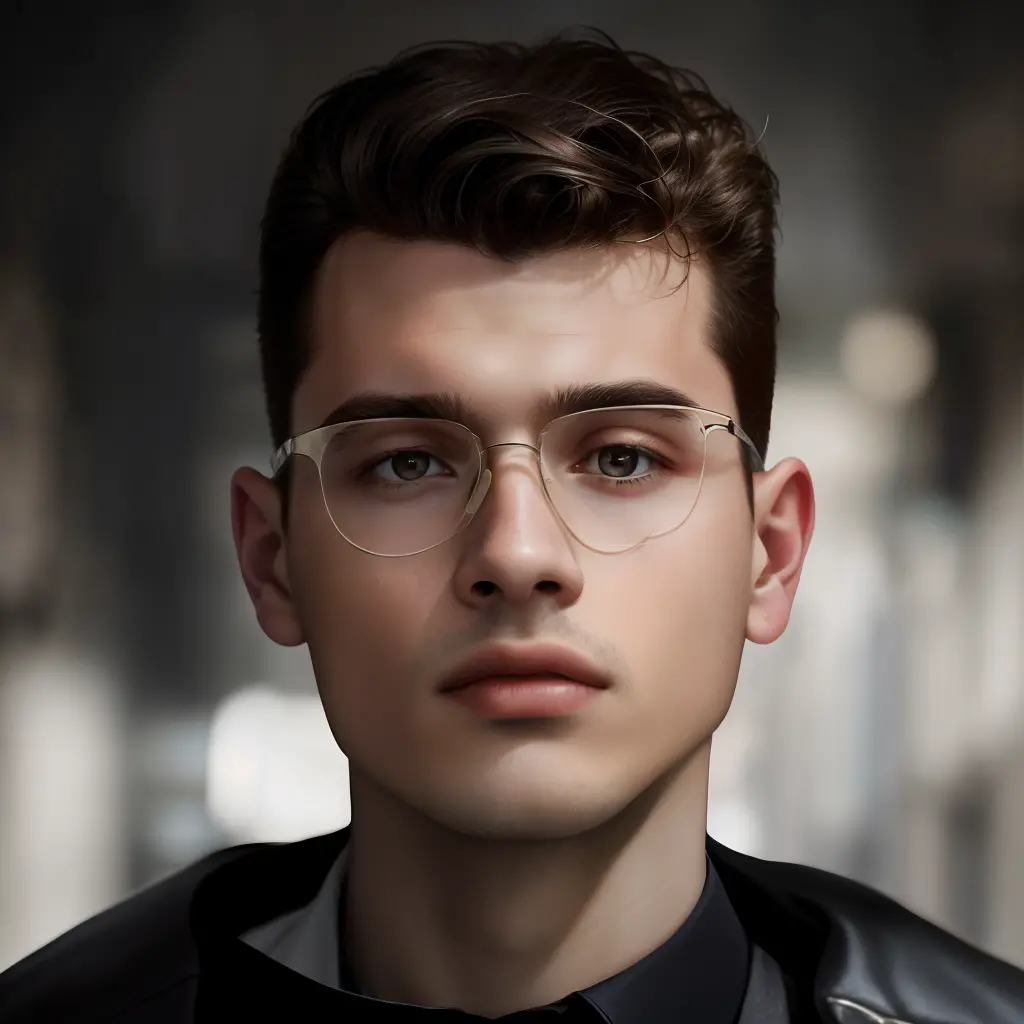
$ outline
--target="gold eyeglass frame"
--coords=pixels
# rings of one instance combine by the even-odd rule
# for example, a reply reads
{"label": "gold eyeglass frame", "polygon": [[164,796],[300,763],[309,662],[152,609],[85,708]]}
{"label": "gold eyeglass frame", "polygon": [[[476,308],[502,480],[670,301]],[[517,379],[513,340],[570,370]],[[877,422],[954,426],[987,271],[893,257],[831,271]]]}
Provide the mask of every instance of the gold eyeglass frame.
{"label": "gold eyeglass frame", "polygon": [[[385,417],[343,421],[318,427],[294,436],[283,443],[273,454],[270,461],[272,476],[276,479],[291,456],[305,456],[316,465],[324,505],[334,527],[343,540],[359,550],[375,556],[389,558],[408,557],[428,551],[450,540],[462,532],[473,518],[487,496],[493,474],[487,464],[486,453],[495,448],[515,446],[528,448],[537,458],[542,489],[548,504],[560,523],[583,546],[602,554],[618,554],[633,550],[651,540],[667,535],[682,527],[695,509],[702,489],[706,460],[707,435],[714,430],[723,430],[740,440],[748,450],[752,472],[764,471],[764,461],[753,442],[732,417],[715,411],[693,406],[665,405],[631,405],[581,410],[554,418],[539,432],[536,446],[521,442],[501,442],[485,447],[480,437],[463,424],[450,420],[425,420],[434,423],[445,423],[456,427],[470,435],[476,443],[478,455],[478,470],[462,518],[454,530],[441,540],[416,551],[398,554],[384,554],[361,546],[345,535],[335,520],[325,493],[321,468],[322,458],[332,437],[345,428],[360,424],[388,422],[397,419],[419,419],[423,417]],[[543,471],[542,454],[543,439],[554,424],[579,416],[600,412],[638,411],[692,412],[701,424],[705,445],[705,452],[697,494],[689,511],[679,523],[667,530],[646,537],[629,547],[609,552],[594,547],[577,536],[558,510],[549,492]],[[721,422],[706,423],[702,417],[717,417]]]}

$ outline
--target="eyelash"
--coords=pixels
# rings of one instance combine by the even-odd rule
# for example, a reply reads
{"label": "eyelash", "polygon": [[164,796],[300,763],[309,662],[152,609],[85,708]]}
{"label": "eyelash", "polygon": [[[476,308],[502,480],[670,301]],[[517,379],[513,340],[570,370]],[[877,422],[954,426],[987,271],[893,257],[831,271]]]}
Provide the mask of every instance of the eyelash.
{"label": "eyelash", "polygon": [[616,486],[629,485],[629,486],[644,485],[653,481],[653,474],[649,473],[643,476],[634,478],[617,478],[607,477],[603,478]]}

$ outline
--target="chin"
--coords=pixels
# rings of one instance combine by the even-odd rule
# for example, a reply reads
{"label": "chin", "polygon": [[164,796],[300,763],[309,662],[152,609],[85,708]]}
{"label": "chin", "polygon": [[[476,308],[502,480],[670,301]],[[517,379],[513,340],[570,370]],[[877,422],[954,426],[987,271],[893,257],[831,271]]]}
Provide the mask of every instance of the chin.
{"label": "chin", "polygon": [[416,809],[441,826],[462,835],[480,839],[534,841],[572,838],[604,825],[622,812],[637,797],[635,793],[616,792],[608,786],[585,793],[578,786],[560,785],[549,780],[541,786],[520,783],[516,786],[482,787],[454,792],[421,794]]}

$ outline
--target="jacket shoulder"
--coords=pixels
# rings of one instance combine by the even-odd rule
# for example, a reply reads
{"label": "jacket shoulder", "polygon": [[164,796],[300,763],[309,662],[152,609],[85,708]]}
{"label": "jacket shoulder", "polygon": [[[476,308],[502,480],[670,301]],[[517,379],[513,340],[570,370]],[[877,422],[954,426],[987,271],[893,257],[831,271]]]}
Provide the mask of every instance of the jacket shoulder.
{"label": "jacket shoulder", "polygon": [[[883,893],[850,879],[813,867],[760,860],[730,851],[711,840],[708,847],[717,864],[740,888],[738,905],[751,887],[767,895],[771,905],[798,908],[808,921],[816,922],[815,931],[820,940],[814,983],[818,1000],[830,1004],[835,1020],[872,1020],[870,1014],[910,1022],[983,1021],[987,1024],[1020,1024],[1024,1019],[1024,971],[978,949],[918,915]],[[759,927],[771,930],[771,922],[762,920]]]}
{"label": "jacket shoulder", "polygon": [[215,869],[251,847],[241,846],[219,851],[150,886],[71,929],[0,974],[0,1018],[7,1024],[64,1024],[122,1024],[138,1019],[154,1024],[173,1024],[190,1019],[199,967],[189,928],[190,902],[197,885]]}

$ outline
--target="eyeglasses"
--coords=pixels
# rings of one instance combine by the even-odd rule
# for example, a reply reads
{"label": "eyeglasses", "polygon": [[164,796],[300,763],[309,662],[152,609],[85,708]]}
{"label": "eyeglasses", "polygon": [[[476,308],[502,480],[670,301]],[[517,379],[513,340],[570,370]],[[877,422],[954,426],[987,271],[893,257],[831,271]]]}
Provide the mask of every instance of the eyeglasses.
{"label": "eyeglasses", "polygon": [[763,471],[764,463],[752,441],[730,416],[694,407],[645,405],[596,409],[568,414],[551,421],[540,433],[537,446],[515,441],[484,446],[478,435],[454,421],[419,418],[369,419],[328,425],[297,435],[279,448],[270,462],[275,477],[292,455],[304,455],[317,465],[325,506],[336,529],[347,542],[364,552],[388,558],[418,554],[448,541],[468,525],[486,498],[492,479],[488,453],[497,448],[526,447],[538,460],[543,490],[549,504],[569,533],[584,546],[601,553],[621,553],[676,530],[692,515],[708,468],[708,434],[719,429],[738,438],[746,448],[746,469]]}

